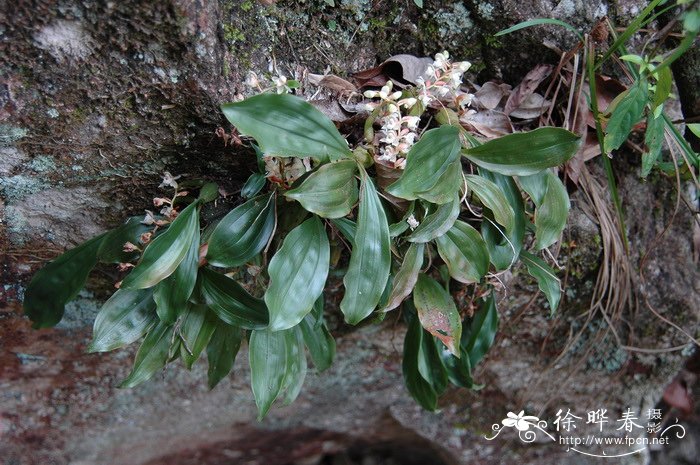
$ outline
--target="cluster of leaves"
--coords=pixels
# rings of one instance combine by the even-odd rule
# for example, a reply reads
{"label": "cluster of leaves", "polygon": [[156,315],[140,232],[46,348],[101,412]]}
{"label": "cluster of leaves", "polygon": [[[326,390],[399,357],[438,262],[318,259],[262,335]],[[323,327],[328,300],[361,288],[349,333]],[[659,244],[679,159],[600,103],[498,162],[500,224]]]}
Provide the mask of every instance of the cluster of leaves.
{"label": "cluster of leaves", "polygon": [[[409,391],[422,406],[432,411],[448,383],[474,389],[471,372],[492,344],[499,320],[493,288],[499,274],[521,260],[544,292],[553,313],[560,300],[560,284],[553,270],[543,260],[524,249],[534,231],[534,249],[541,250],[553,244],[561,234],[569,211],[567,190],[552,169],[570,159],[579,147],[579,138],[567,130],[547,127],[494,139],[482,144],[462,127],[449,109],[420,108],[424,131],[408,153],[404,170],[397,170],[398,179],[383,190],[379,185],[372,144],[358,142],[353,150],[331,121],[303,99],[285,94],[262,94],[222,107],[224,114],[241,134],[255,139],[260,171],[252,175],[241,191],[248,200],[205,228],[200,223],[201,210],[218,197],[218,187],[210,183],[170,183],[176,190],[168,217],[132,218],[121,226],[72,249],[39,271],[28,286],[23,307],[38,328],[55,325],[62,317],[65,303],[74,298],[97,262],[118,263],[130,271],[96,317],[90,352],[110,351],[142,340],[131,373],[121,386],[134,387],[179,357],[189,369],[206,349],[209,366],[209,384],[212,388],[230,371],[243,340],[248,344],[252,389],[262,418],[277,399],[290,403],[298,395],[307,371],[306,350],[319,371],[331,366],[336,346],[323,318],[324,288],[331,268],[345,268],[337,249],[344,243],[350,253],[343,279],[345,292],[339,307],[347,323],[355,325],[373,315],[403,307],[409,326],[404,346],[403,373]],[[460,313],[449,289],[451,281],[473,288],[475,314]],[[234,280],[254,268],[255,283]],[[410,86],[401,92],[406,99],[416,95]],[[285,168],[300,171],[288,178]],[[403,207],[391,202],[390,198],[403,200]]]}

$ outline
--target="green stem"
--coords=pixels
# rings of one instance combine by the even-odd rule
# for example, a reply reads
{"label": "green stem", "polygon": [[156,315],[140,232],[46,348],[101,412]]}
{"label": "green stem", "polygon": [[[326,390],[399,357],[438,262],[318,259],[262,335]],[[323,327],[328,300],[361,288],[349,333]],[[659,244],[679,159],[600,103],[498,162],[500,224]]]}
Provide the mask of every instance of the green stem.
{"label": "green stem", "polygon": [[595,77],[594,54],[594,48],[591,46],[588,52],[586,63],[587,67],[589,86],[591,108],[596,128],[596,132],[601,152],[601,155],[612,199],[615,207],[619,222],[619,231],[624,244],[626,253],[629,253],[629,243],[627,237],[623,211],[618,192],[610,159],[605,152],[604,143],[604,136],[600,120],[600,116],[598,107]]}

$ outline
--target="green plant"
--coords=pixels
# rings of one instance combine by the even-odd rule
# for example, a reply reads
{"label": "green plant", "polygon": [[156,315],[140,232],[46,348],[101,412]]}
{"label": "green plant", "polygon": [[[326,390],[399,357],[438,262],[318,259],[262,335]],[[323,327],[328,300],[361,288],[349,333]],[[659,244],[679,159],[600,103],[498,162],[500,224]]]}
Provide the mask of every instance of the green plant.
{"label": "green plant", "polygon": [[[365,92],[367,117],[361,136],[346,140],[327,117],[301,98],[286,94],[263,93],[221,108],[238,133],[254,139],[259,171],[251,176],[240,193],[249,200],[202,229],[200,212],[219,197],[217,185],[200,181],[181,182],[167,173],[160,187],[174,189],[171,197],[153,199],[162,212],[131,219],[121,226],[72,249],[38,272],[27,288],[23,307],[37,328],[55,325],[62,317],[65,303],[76,296],[96,262],[117,263],[127,273],[96,318],[90,352],[114,350],[142,339],[131,373],[121,386],[136,386],[179,357],[189,368],[206,349],[209,365],[209,387],[213,387],[229,372],[243,340],[248,342],[252,386],[261,419],[276,399],[291,403],[300,391],[307,370],[306,349],[319,372],[331,365],[336,345],[324,321],[324,288],[331,268],[345,270],[340,310],[351,325],[402,306],[409,325],[404,347],[403,370],[408,391],[424,407],[433,411],[447,384],[476,389],[471,372],[493,343],[498,324],[494,286],[498,284],[498,275],[521,259],[547,298],[552,313],[559,306],[560,284],[555,273],[543,260],[525,250],[533,232],[536,251],[550,246],[559,238],[569,211],[567,190],[551,168],[566,162],[579,148],[579,137],[565,129],[546,127],[479,143],[458,121],[468,112],[471,95],[461,90],[461,77],[469,63],[451,63],[443,52],[427,70],[427,78],[400,91],[389,83],[379,90]],[[350,256],[348,261],[338,258],[345,247]]]}

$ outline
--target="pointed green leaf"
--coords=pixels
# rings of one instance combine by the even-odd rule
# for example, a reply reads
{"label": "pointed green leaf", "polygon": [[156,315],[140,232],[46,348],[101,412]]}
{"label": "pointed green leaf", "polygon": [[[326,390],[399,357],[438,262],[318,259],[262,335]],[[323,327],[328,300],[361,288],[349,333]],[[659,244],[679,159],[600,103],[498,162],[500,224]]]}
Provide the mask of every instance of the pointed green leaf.
{"label": "pointed green leaf", "polygon": [[189,305],[187,311],[184,315],[180,327],[180,334],[181,340],[180,351],[181,357],[186,367],[190,370],[194,363],[208,344],[215,329],[217,320],[205,305]]}
{"label": "pointed green leaf", "polygon": [[148,288],[155,285],[172,274],[186,256],[195,237],[199,230],[199,202],[193,202],[181,212],[178,216],[170,225],[166,231],[159,235],[146,247],[139,262],[125,278],[122,282],[121,288],[128,289]]}
{"label": "pointed green leaf", "polygon": [[321,372],[330,367],[335,357],[336,343],[323,320],[323,296],[320,296],[314,305],[314,309],[303,319],[300,325],[304,341],[317,371]]}
{"label": "pointed green leaf", "polygon": [[123,250],[125,243],[130,242],[133,244],[138,244],[141,235],[146,232],[151,230],[153,227],[141,223],[143,217],[131,217],[123,224],[107,233],[98,250],[98,260],[103,263],[122,263],[130,261],[138,255],[134,252],[124,252]]}
{"label": "pointed green leaf", "polygon": [[460,357],[458,348],[462,330],[461,320],[454,301],[450,295],[438,282],[426,275],[420,273],[413,294],[415,307],[421,324],[428,332],[442,341],[455,356]]}
{"label": "pointed green leaf", "polygon": [[460,197],[458,192],[453,192],[453,201],[438,206],[434,212],[425,217],[415,230],[406,238],[410,242],[416,242],[423,243],[428,242],[446,233],[454,224],[460,212]]}
{"label": "pointed green leaf", "polygon": [[605,129],[604,144],[605,152],[608,153],[619,148],[627,139],[633,127],[641,118],[646,104],[648,100],[648,86],[645,79],[639,78],[629,90],[628,94],[616,105]]}
{"label": "pointed green leaf", "polygon": [[332,219],[331,221],[337,228],[346,239],[352,244],[354,244],[357,226],[355,222],[349,219],[345,218],[339,218],[337,219]]}
{"label": "pointed green leaf", "polygon": [[273,232],[275,220],[275,212],[274,197],[271,193],[252,199],[228,213],[217,225],[210,237],[206,259],[209,264],[220,267],[233,267],[242,265],[263,250]]}
{"label": "pointed green leaf", "polygon": [[389,311],[399,306],[412,292],[416,284],[424,259],[424,243],[412,243],[408,249],[404,257],[402,264],[393,281],[392,290],[387,303],[382,311]]}
{"label": "pointed green leaf", "polygon": [[409,227],[409,225],[407,221],[410,216],[413,215],[415,208],[415,202],[410,202],[409,206],[406,212],[402,218],[397,222],[389,225],[389,232],[391,238],[397,237],[404,233]]}
{"label": "pointed green leaf", "polygon": [[229,324],[239,326],[245,329],[261,329],[267,327],[269,319],[267,308],[263,300],[253,297],[239,284],[234,280],[222,274],[207,268],[200,268],[198,281],[199,289],[204,300],[209,307],[220,319]]}
{"label": "pointed green leaf", "polygon": [[269,329],[273,331],[287,329],[297,325],[311,309],[314,303],[321,294],[329,271],[330,255],[330,247],[324,226],[317,216],[313,216],[291,231],[285,238],[282,246],[271,259],[268,269],[270,282],[264,297],[270,316]]}
{"label": "pointed green leaf", "polygon": [[484,240],[478,232],[468,224],[458,220],[446,234],[436,239],[439,254],[447,265],[451,276],[456,280],[467,284],[479,282],[488,270],[489,262],[489,255]]}
{"label": "pointed green leaf", "polygon": [[239,327],[226,324],[219,320],[215,324],[215,328],[207,348],[208,370],[208,383],[209,389],[213,389],[231,370],[241,345],[242,337],[242,331]]}
{"label": "pointed green leaf", "polygon": [[522,187],[531,197],[536,206],[535,215],[535,226],[536,248],[542,249],[551,245],[558,240],[566,224],[570,207],[570,201],[565,186],[552,171],[548,170],[532,176],[519,178]]}
{"label": "pointed green leaf", "polygon": [[152,289],[118,289],[103,305],[95,319],[93,330],[93,339],[88,348],[88,352],[105,352],[126,346],[140,339],[157,323],[158,318],[155,312],[155,306]]}
{"label": "pointed green leaf", "polygon": [[390,240],[386,216],[375,188],[367,173],[362,170],[362,187],[356,233],[348,270],[344,278],[345,293],[340,306],[347,322],[354,325],[358,323],[369,315],[376,307],[384,291],[389,276],[391,261]]}
{"label": "pointed green leaf", "polygon": [[[447,347],[438,340],[434,339],[439,354],[446,371],[448,379],[453,385],[468,389],[475,389],[476,387],[472,376],[469,355],[460,344],[460,358],[456,357],[451,353]],[[463,341],[467,331],[463,331],[462,339]]]}
{"label": "pointed green leaf", "polygon": [[665,126],[663,117],[655,118],[653,114],[649,114],[647,118],[647,124],[645,136],[645,144],[648,150],[642,154],[642,162],[641,177],[647,177],[660,155],[663,147]]}
{"label": "pointed green leaf", "polygon": [[104,233],[66,252],[48,264],[34,275],[25,292],[23,304],[24,313],[32,320],[35,329],[55,326],[63,318],[65,303],[75,298],[84,285],[90,272],[96,264],[98,250],[104,237]]}
{"label": "pointed green leaf", "polygon": [[298,397],[304,382],[308,367],[305,354],[303,337],[299,325],[284,332],[286,337],[287,349],[287,356],[286,373],[283,385],[284,396],[283,399],[283,405],[289,405]]}
{"label": "pointed green leaf", "polygon": [[448,376],[446,368],[439,353],[433,337],[425,331],[422,335],[418,358],[418,370],[422,377],[431,385],[437,396],[440,396],[446,389],[448,382]]}
{"label": "pointed green leaf", "polygon": [[507,233],[511,231],[514,226],[515,220],[515,213],[505,194],[497,184],[484,177],[476,175],[466,175],[467,183],[468,188],[472,190],[485,207],[491,211],[496,222],[502,225]]}
{"label": "pointed green leaf", "polygon": [[267,181],[267,179],[264,174],[260,173],[253,173],[248,179],[244,185],[241,190],[241,196],[245,198],[250,199],[257,195],[261,191],[265,185]]}
{"label": "pointed green leaf", "polygon": [[427,191],[417,193],[418,198],[436,204],[442,204],[449,203],[452,199],[454,194],[459,191],[463,183],[463,175],[461,161],[457,159],[449,165],[445,171],[438,180],[437,184]]}
{"label": "pointed green leaf", "polygon": [[307,178],[303,182],[300,186],[285,193],[286,197],[296,200],[308,211],[325,218],[340,218],[349,214],[358,199],[358,189],[355,174],[357,170],[357,163],[352,159],[338,162],[325,164],[319,168]]}
{"label": "pointed green leaf", "polygon": [[443,194],[442,190],[449,190],[449,195],[444,202],[433,202],[437,203],[445,203],[452,200],[452,196],[459,186],[453,186],[456,171],[454,162],[459,160],[459,152],[461,145],[458,128],[450,126],[441,126],[441,127],[427,131],[411,149],[407,158],[407,163],[403,173],[399,179],[387,188],[388,192],[394,196],[410,200],[421,198],[432,201],[433,197],[429,195],[432,189],[440,190],[439,194]]}
{"label": "pointed green leaf", "polygon": [[241,134],[253,137],[266,155],[300,157],[312,157],[323,162],[347,157],[351,155],[348,145],[329,118],[301,98],[285,94],[261,94],[241,101],[222,105],[222,110],[227,119],[236,127]]}
{"label": "pointed green leaf", "polygon": [[475,313],[470,323],[464,327],[465,335],[461,342],[462,347],[469,357],[470,361],[470,366],[473,368],[481,361],[492,345],[498,328],[499,317],[496,306],[495,298],[493,292],[487,298],[483,299],[479,309]]}
{"label": "pointed green leaf", "polygon": [[664,104],[668,98],[672,90],[673,78],[670,67],[666,67],[659,72],[659,76],[657,80],[652,105],[652,110]]}
{"label": "pointed green leaf", "polygon": [[527,267],[529,274],[537,280],[539,289],[545,294],[550,306],[550,314],[554,315],[559,303],[561,294],[560,287],[560,281],[557,277],[555,271],[548,266],[545,262],[538,257],[523,250],[520,254],[520,257]]}
{"label": "pointed green leaf", "polygon": [[435,391],[429,382],[424,379],[419,370],[418,363],[420,349],[424,332],[419,321],[418,317],[414,315],[410,320],[404,343],[402,369],[405,384],[412,397],[426,410],[433,411],[437,408],[437,403],[438,397]]}
{"label": "pointed green leaf", "polygon": [[188,301],[195,287],[198,272],[199,260],[200,233],[198,228],[194,234],[190,247],[185,257],[173,274],[166,278],[155,286],[153,296],[156,303],[158,316],[163,321],[167,323],[174,323],[179,315],[185,311]]}
{"label": "pointed green leaf", "polygon": [[259,412],[258,419],[262,421],[272,404],[277,398],[282,390],[286,376],[288,359],[287,350],[287,331],[277,331],[257,330],[252,331],[249,342],[249,359],[251,374],[251,386]]}
{"label": "pointed green leaf", "polygon": [[548,168],[560,165],[572,158],[579,148],[580,138],[575,134],[560,128],[544,127],[528,132],[510,134],[487,142],[478,146],[463,150],[462,153],[471,161],[481,167],[500,174],[525,176],[537,173]]}
{"label": "pointed green leaf", "polygon": [[484,169],[480,169],[479,174],[497,184],[506,197],[514,212],[514,225],[510,233],[491,223],[492,219],[488,218],[482,221],[481,232],[489,252],[490,261],[498,271],[507,269],[515,262],[521,249],[525,231],[525,224],[524,205],[521,193],[512,177],[490,172]]}
{"label": "pointed green leaf", "polygon": [[160,321],[146,336],[137,353],[133,368],[130,374],[119,386],[121,388],[132,388],[150,379],[156,372],[160,370],[167,364],[173,333],[173,326]]}

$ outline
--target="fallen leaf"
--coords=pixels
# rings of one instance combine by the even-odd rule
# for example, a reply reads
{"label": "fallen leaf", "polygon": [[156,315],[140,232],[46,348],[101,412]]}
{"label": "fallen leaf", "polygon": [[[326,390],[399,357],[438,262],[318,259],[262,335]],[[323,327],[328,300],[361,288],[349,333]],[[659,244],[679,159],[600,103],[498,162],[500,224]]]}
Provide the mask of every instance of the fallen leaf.
{"label": "fallen leaf", "polygon": [[513,127],[508,116],[501,112],[496,110],[484,110],[472,113],[472,112],[466,113],[460,117],[460,123],[467,129],[478,133],[488,138],[496,138],[506,134],[513,134]]}
{"label": "fallen leaf", "polygon": [[681,380],[677,378],[666,387],[663,396],[663,400],[671,406],[676,408],[687,414],[693,413],[693,401],[686,387],[682,384]]}
{"label": "fallen leaf", "polygon": [[517,87],[513,91],[510,95],[504,109],[504,113],[507,115],[517,108],[535,91],[542,81],[549,76],[553,69],[552,65],[539,64],[529,72]]}
{"label": "fallen leaf", "polygon": [[520,104],[519,108],[512,110],[509,116],[521,119],[529,119],[536,118],[543,114],[548,109],[551,104],[551,101],[545,99],[542,95],[536,93],[532,93]]}
{"label": "fallen leaf", "polygon": [[511,90],[511,86],[506,84],[499,84],[493,81],[488,81],[481,86],[474,94],[473,105],[485,109],[492,110],[498,107],[502,99],[510,94]]}
{"label": "fallen leaf", "polygon": [[325,88],[333,92],[341,94],[349,94],[357,91],[357,88],[351,83],[344,79],[334,75],[330,75],[308,74],[308,80],[312,85]]}
{"label": "fallen leaf", "polygon": [[421,58],[406,54],[392,56],[376,67],[358,72],[353,75],[359,87],[375,87],[384,85],[388,80],[392,80],[398,87],[403,87],[407,84],[417,84],[418,77],[425,77],[426,73],[427,67],[433,63],[433,59],[429,57],[423,57]]}
{"label": "fallen leaf", "polygon": [[337,100],[323,99],[313,100],[308,102],[330,119],[335,122],[344,122],[353,116],[343,108]]}

